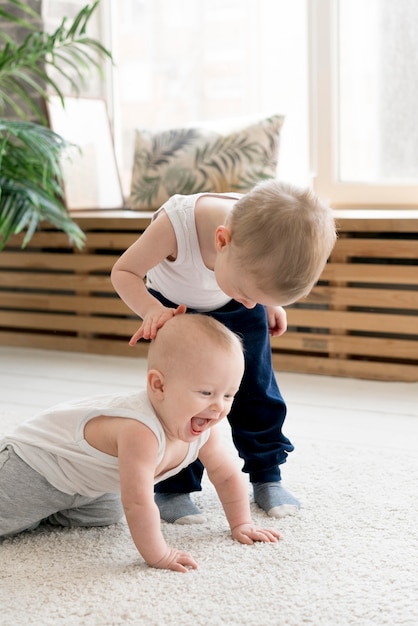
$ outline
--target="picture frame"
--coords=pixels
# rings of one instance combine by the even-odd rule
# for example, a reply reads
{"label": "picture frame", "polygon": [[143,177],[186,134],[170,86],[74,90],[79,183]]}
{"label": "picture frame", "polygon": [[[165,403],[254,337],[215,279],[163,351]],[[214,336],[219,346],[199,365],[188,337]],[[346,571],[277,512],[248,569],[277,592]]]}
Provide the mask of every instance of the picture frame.
{"label": "picture frame", "polygon": [[65,201],[68,211],[114,209],[122,208],[124,204],[123,194],[116,159],[105,100],[98,98],[72,97],[64,97],[64,107],[58,96],[50,95],[46,103],[48,118],[51,129],[73,145],[63,153],[61,160],[63,176]]}

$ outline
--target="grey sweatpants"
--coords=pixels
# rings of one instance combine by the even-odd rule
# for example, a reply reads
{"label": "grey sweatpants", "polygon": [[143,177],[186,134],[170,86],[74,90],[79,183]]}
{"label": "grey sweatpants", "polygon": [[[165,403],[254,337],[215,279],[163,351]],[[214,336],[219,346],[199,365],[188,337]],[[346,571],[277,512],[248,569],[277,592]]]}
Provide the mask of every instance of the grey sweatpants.
{"label": "grey sweatpants", "polygon": [[30,467],[16,454],[10,445],[0,451],[0,538],[13,535],[25,530],[34,528],[42,521],[47,521],[52,524],[70,527],[106,526],[118,522],[124,514],[119,494],[110,493],[94,498],[78,495],[70,495],[62,492],[53,487],[48,481]]}

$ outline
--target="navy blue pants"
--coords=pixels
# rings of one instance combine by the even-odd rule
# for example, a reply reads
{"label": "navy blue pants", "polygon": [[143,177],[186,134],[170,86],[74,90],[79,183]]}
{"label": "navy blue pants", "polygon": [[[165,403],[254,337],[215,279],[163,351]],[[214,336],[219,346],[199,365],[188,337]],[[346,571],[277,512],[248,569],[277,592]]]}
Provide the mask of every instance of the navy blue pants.
{"label": "navy blue pants", "polygon": [[[205,313],[211,316],[242,337],[245,351],[245,370],[243,379],[228,416],[234,443],[240,457],[244,460],[243,471],[249,473],[251,483],[277,481],[281,478],[279,465],[285,462],[288,453],[294,449],[292,443],[282,434],[282,427],[286,414],[286,406],[279,390],[273,371],[267,319],[265,308],[261,304],[250,310],[237,302],[233,300],[222,308]],[[201,490],[201,480],[203,473],[203,466],[198,459],[178,474],[156,485],[155,490],[161,493],[187,493]],[[157,292],[150,290],[151,294],[157,298],[163,305],[175,308],[178,304],[169,301]],[[194,309],[188,309],[187,313],[195,313]]]}

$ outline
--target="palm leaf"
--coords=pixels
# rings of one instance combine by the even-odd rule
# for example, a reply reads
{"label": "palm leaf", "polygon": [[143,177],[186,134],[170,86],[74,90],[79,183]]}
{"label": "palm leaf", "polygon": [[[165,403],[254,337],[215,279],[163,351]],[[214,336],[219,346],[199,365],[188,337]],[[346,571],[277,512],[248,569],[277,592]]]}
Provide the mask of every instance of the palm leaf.
{"label": "palm leaf", "polygon": [[81,248],[85,239],[84,235],[68,214],[63,212],[60,202],[47,194],[40,186],[32,186],[26,181],[16,181],[0,176],[0,250],[3,249],[9,237],[20,232],[26,228],[26,232],[23,241],[22,248],[26,245],[33,235],[40,222],[47,221],[67,234],[69,238],[69,242]]}
{"label": "palm leaf", "polygon": [[158,193],[160,187],[161,181],[161,176],[143,176],[137,184],[133,183],[131,191],[131,200],[133,204],[140,203],[146,203],[152,206],[152,202]]}
{"label": "palm leaf", "polygon": [[206,190],[206,177],[201,177],[198,171],[193,171],[192,169],[173,165],[166,170],[164,177],[163,185],[168,197],[178,193],[179,194],[188,195],[192,193],[198,193]]}
{"label": "palm leaf", "polygon": [[[206,144],[202,149],[198,147],[196,150],[194,160],[194,166],[201,176],[211,179],[211,169],[215,180],[220,174],[220,176],[229,180],[234,180],[240,178],[239,174],[244,168],[242,163],[260,163],[262,156],[259,144],[237,134],[233,134],[226,137],[219,137],[215,142]],[[241,188],[245,188],[244,181]],[[216,186],[216,182],[212,184]]]}
{"label": "palm leaf", "polygon": [[[0,6],[0,18],[17,24],[32,31],[35,27],[33,22],[27,21],[20,17],[14,15]],[[39,14],[35,12],[32,8],[25,3],[18,0],[8,0],[8,4],[11,4],[15,6],[29,17],[33,19],[40,18]],[[6,33],[0,32],[0,36],[5,39],[9,39]]]}
{"label": "palm leaf", "polygon": [[[45,116],[36,101],[25,94],[25,85],[43,98],[48,99],[48,90],[56,93],[62,98],[61,90],[51,75],[51,69],[56,70],[69,84],[72,91],[79,93],[81,87],[85,85],[85,76],[93,70],[103,73],[100,62],[103,57],[112,60],[110,52],[99,42],[85,34],[87,23],[100,0],[96,0],[92,5],[85,6],[78,14],[69,28],[66,27],[67,18],[63,19],[59,27],[51,34],[35,31],[33,25],[4,11],[0,14],[30,30],[23,43],[19,44],[7,38],[5,46],[0,50],[0,106],[7,102],[19,116],[23,117],[24,106],[10,102],[10,91],[18,96],[28,107],[31,113],[36,115],[46,125]],[[12,3],[23,9],[21,2]],[[17,83],[21,83],[21,88],[17,88]],[[38,15],[32,11],[30,15]]]}
{"label": "palm leaf", "polygon": [[169,130],[163,133],[159,133],[152,137],[152,144],[151,149],[148,153],[147,158],[146,167],[150,169],[157,168],[162,164],[166,164],[180,151],[186,147],[195,143],[198,132],[194,129],[176,129],[174,130]]}
{"label": "palm leaf", "polygon": [[69,144],[52,130],[37,124],[21,121],[0,120],[0,251],[10,236],[28,228],[23,245],[30,239],[39,223],[44,220],[48,221],[68,235],[71,242],[80,248],[85,240],[81,230],[72,220],[63,203],[62,177],[59,159],[62,152]]}
{"label": "palm leaf", "polygon": [[[42,20],[41,16],[20,0],[7,1],[20,11],[20,18],[0,6],[0,18],[27,30],[25,41],[18,43],[5,33],[0,31],[0,39],[4,44],[0,51],[0,113],[6,106],[20,121],[0,119],[0,250],[4,247],[10,236],[26,228],[23,246],[27,243],[40,223],[45,220],[66,233],[73,244],[80,248],[83,244],[84,235],[68,213],[64,201],[60,157],[68,145],[62,138],[46,127],[47,123],[42,106],[42,100],[48,100],[50,92],[58,95],[64,105],[63,93],[51,71],[66,81],[72,91],[78,94],[87,74],[94,70],[102,72],[100,63],[103,58],[112,59],[110,52],[98,41],[86,35],[87,25],[100,0],[95,1],[81,9],[71,24],[67,27],[67,18],[63,19],[58,28],[51,34],[38,30]],[[34,114],[41,124],[34,124],[27,121]]]}
{"label": "palm leaf", "polygon": [[233,191],[245,193],[259,182],[266,179],[273,178],[273,176],[266,175],[265,171],[262,169],[258,170],[250,170],[245,176],[243,175],[237,177],[236,182],[230,187]]}

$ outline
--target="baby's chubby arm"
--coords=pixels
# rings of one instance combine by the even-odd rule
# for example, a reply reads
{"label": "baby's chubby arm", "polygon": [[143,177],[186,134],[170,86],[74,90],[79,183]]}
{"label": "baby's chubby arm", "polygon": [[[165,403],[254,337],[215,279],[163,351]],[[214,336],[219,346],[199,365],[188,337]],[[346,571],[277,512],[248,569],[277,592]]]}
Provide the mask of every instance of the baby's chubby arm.
{"label": "baby's chubby arm", "polygon": [[162,534],[159,510],[154,500],[154,476],[156,467],[158,451],[158,445],[155,435],[144,425],[130,419],[121,419],[117,442],[122,502],[130,532],[135,545],[141,555],[149,566],[181,572],[187,572],[189,568],[196,569],[198,564],[189,553],[168,546]]}
{"label": "baby's chubby arm", "polygon": [[151,339],[155,338],[157,331],[165,322],[176,314],[185,312],[185,305],[181,305],[176,309],[165,307],[149,293],[145,285],[144,280],[147,272],[166,258],[176,258],[177,252],[177,244],[174,230],[167,216],[163,210],[156,220],[152,222],[141,236],[121,255],[112,268],[111,277],[112,283],[116,291],[121,298],[143,321],[140,327],[132,337],[129,343],[133,346],[140,338]]}
{"label": "baby's chubby arm", "polygon": [[274,528],[258,528],[252,522],[245,478],[233,459],[229,456],[222,443],[218,427],[213,427],[210,432],[210,437],[199,453],[199,457],[207,471],[209,478],[215,487],[221,502],[231,530],[232,537],[242,543],[251,544],[256,541],[276,543],[280,535]]}

